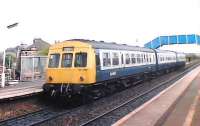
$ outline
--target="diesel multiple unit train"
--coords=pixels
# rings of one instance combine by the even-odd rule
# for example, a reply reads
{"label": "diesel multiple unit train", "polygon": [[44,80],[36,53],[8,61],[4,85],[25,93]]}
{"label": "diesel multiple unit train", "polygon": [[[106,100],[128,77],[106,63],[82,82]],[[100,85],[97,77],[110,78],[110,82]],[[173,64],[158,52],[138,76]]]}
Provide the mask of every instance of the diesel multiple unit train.
{"label": "diesel multiple unit train", "polygon": [[128,87],[136,82],[143,79],[160,73],[167,72],[184,66],[186,61],[185,54],[169,51],[151,49],[134,46],[124,45],[126,44],[107,43],[102,41],[98,41],[77,39],[72,39],[74,40],[69,40],[52,45],[49,50],[48,59],[48,63],[46,77],[46,82],[43,87],[45,93],[51,96],[65,96],[70,97],[77,94],[98,94],[104,92],[112,92],[112,90],[122,87]]}

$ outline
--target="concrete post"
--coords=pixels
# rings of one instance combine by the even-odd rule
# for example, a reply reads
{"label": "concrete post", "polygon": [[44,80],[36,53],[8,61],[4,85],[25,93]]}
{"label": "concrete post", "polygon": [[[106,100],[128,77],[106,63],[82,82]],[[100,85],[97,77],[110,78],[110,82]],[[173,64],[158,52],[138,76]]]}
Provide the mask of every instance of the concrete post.
{"label": "concrete post", "polygon": [[1,87],[5,87],[5,60],[6,54],[4,49],[3,58],[3,65],[2,76]]}

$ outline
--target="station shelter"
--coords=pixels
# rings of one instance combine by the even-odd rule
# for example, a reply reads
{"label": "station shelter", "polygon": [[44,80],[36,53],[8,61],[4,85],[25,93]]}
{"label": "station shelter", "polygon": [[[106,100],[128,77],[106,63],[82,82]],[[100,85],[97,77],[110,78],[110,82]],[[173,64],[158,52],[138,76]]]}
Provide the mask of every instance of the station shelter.
{"label": "station shelter", "polygon": [[20,80],[22,81],[33,80],[44,79],[45,77],[45,72],[47,60],[47,56],[21,56],[21,63]]}

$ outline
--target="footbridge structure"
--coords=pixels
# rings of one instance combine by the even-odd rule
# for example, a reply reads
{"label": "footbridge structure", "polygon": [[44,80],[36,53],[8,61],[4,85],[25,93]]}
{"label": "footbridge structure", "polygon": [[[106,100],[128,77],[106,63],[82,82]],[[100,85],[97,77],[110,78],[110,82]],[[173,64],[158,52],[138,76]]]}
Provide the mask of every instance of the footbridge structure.
{"label": "footbridge structure", "polygon": [[159,36],[154,39],[151,41],[145,44],[144,47],[155,49],[160,49],[176,51],[188,53],[191,53],[200,54],[200,36],[196,34],[190,34],[186,35],[177,35],[163,36]]}

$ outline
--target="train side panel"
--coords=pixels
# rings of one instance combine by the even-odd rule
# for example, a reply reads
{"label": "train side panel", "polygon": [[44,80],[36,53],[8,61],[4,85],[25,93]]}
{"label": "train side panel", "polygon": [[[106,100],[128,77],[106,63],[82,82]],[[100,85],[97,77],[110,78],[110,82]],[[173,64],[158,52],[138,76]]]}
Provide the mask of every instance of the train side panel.
{"label": "train side panel", "polygon": [[117,78],[121,78],[129,76],[134,76],[136,77],[146,73],[152,73],[150,72],[155,71],[156,67],[155,65],[141,65],[143,66],[138,66],[130,67],[120,68],[110,69],[97,71],[97,82],[102,81],[104,81]]}
{"label": "train side panel", "polygon": [[[105,81],[115,79],[119,79],[125,77],[131,76],[135,76],[135,77],[150,73],[156,72],[156,62],[155,53],[153,52],[148,52],[136,51],[138,52],[130,51],[125,51],[101,50],[96,52],[100,53],[98,54],[100,57],[100,66],[96,68],[97,72],[96,73],[96,78],[97,82]],[[106,66],[104,67],[103,63],[105,59],[101,58],[103,57],[103,53],[108,53],[110,54],[109,59],[110,63],[109,66]],[[118,65],[113,65],[112,60],[112,53],[119,53],[118,60],[119,58]],[[126,55],[129,54],[129,64],[126,63]],[[134,59],[132,59],[133,57],[131,56],[134,56]],[[133,62],[134,60],[134,64]],[[131,55],[132,54],[134,55]]]}

